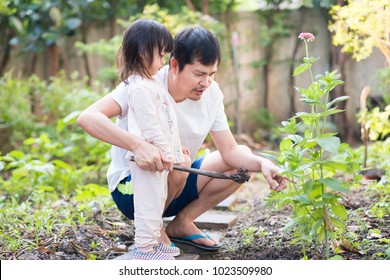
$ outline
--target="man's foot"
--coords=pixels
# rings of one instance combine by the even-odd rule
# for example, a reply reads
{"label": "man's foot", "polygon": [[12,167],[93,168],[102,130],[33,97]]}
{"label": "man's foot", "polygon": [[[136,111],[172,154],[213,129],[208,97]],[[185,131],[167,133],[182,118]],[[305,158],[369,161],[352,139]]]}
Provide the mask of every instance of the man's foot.
{"label": "man's foot", "polygon": [[175,258],[167,254],[165,254],[157,250],[149,253],[144,253],[138,250],[138,248],[135,248],[133,252],[133,259],[136,260],[175,260]]}
{"label": "man's foot", "polygon": [[206,247],[210,247],[219,246],[219,244],[212,238],[204,238],[205,234],[196,227],[193,222],[185,222],[175,217],[175,219],[170,222],[166,228],[166,233],[170,238],[174,238],[179,239],[183,237],[194,236],[199,236],[199,238],[191,238],[191,242],[194,243],[205,246]]}
{"label": "man's foot", "polygon": [[221,245],[208,246],[197,243],[196,243],[192,240],[197,240],[206,239],[210,240],[211,237],[207,234],[195,234],[193,235],[185,236],[178,238],[171,237],[171,240],[178,243],[179,244],[186,244],[203,250],[208,251],[216,251],[220,249],[221,247]]}

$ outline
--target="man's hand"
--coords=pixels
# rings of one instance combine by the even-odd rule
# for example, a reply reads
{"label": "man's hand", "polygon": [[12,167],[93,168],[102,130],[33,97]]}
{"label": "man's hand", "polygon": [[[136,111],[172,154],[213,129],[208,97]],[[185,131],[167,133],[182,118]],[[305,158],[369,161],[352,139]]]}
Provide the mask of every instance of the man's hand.
{"label": "man's hand", "polygon": [[137,165],[142,169],[152,171],[157,171],[161,172],[165,170],[172,170],[173,166],[173,161],[169,158],[165,156],[161,150],[157,147],[145,141],[141,141],[134,150],[134,158]]}
{"label": "man's hand", "polygon": [[261,162],[262,173],[269,185],[272,190],[279,192],[286,188],[287,186],[288,178],[285,176],[280,175],[283,171],[269,160],[262,157]]}

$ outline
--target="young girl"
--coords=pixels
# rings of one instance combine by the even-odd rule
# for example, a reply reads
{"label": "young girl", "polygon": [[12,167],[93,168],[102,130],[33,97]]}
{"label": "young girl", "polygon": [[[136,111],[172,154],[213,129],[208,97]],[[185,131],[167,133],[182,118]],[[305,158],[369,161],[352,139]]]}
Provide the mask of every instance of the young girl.
{"label": "young girl", "polygon": [[[122,116],[117,120],[117,124],[130,132],[143,138],[150,143],[160,148],[165,171],[161,172],[154,172],[141,169],[133,160],[135,155],[128,150],[126,155],[130,168],[132,190],[134,197],[134,210],[135,240],[134,259],[151,260],[172,260],[181,253],[177,247],[167,245],[163,242],[158,242],[163,225],[162,216],[164,211],[167,194],[168,173],[172,170],[173,163],[177,164],[186,162],[180,142],[175,112],[167,97],[168,93],[164,86],[153,79],[153,75],[164,66],[164,55],[171,51],[173,46],[173,40],[171,35],[165,27],[156,21],[145,19],[140,19],[132,23],[125,32],[122,44],[117,58],[119,73],[121,78],[127,86],[127,96],[111,96],[115,98],[126,98],[128,107],[122,109]],[[180,175],[176,172],[174,179],[169,178],[170,183],[184,184],[187,176],[184,172]],[[127,117],[127,127],[125,121],[123,117]]]}

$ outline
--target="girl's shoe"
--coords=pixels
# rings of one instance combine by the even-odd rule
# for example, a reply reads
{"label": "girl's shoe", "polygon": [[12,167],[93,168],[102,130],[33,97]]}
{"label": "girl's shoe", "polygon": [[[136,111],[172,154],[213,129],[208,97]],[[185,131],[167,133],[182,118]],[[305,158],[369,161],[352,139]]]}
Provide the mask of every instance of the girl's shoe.
{"label": "girl's shoe", "polygon": [[154,248],[155,250],[163,253],[167,255],[173,256],[173,257],[181,255],[180,254],[180,249],[173,244],[173,242],[171,246],[166,245],[164,242],[159,243],[161,244],[155,246]]}
{"label": "girl's shoe", "polygon": [[133,252],[133,259],[136,260],[175,260],[175,258],[173,256],[169,255],[157,250],[150,253],[144,253],[140,252],[136,247]]}

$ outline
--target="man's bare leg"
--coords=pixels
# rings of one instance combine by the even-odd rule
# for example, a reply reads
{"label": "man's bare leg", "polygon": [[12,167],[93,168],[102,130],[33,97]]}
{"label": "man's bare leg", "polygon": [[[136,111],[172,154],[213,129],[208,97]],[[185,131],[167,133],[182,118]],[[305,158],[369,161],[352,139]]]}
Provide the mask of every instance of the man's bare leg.
{"label": "man's bare leg", "polygon": [[[176,216],[174,220],[169,223],[166,229],[166,234],[171,237],[181,237],[196,234],[200,234],[201,232],[194,224],[195,219],[218,204],[236,191],[241,185],[229,180],[215,179],[200,175],[198,175],[197,185],[199,194],[199,198],[193,201],[179,213]],[[225,164],[219,152],[213,152],[205,157],[200,168],[203,170],[211,170],[231,174],[236,171],[230,169],[232,168]],[[215,245],[215,240],[204,239],[195,239],[194,242],[204,245],[209,246]]]}

